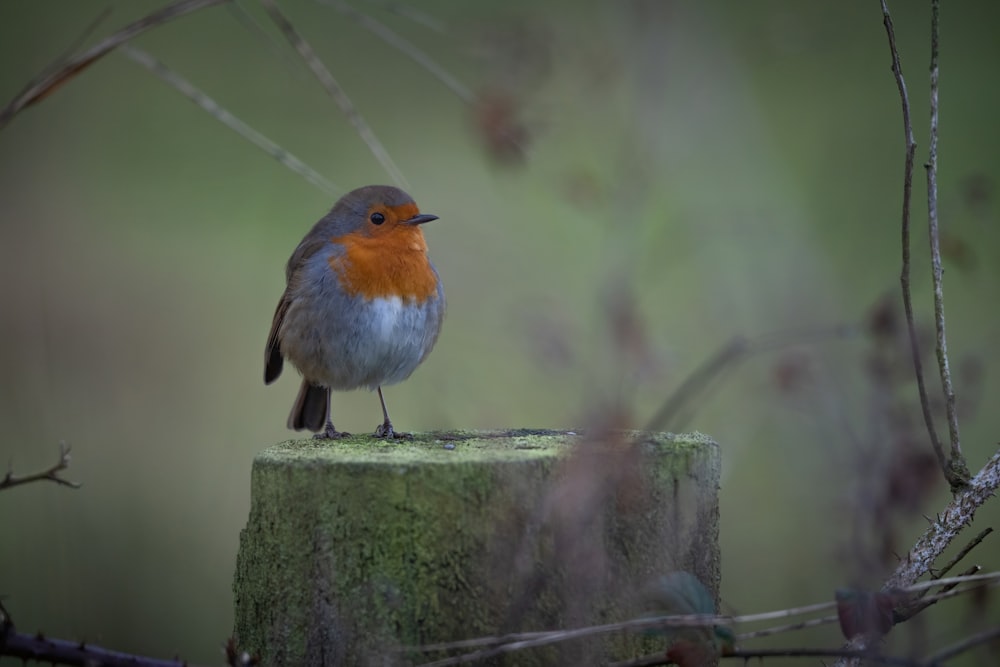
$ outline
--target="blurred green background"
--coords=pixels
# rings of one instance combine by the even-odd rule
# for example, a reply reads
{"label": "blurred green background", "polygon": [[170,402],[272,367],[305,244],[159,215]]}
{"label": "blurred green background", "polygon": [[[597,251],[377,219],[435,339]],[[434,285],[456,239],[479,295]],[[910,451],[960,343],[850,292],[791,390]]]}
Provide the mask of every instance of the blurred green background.
{"label": "blurred green background", "polygon": [[[907,372],[886,384],[872,367],[880,349],[865,328],[880,298],[897,304],[903,140],[899,104],[878,2],[824,3],[755,2],[466,3],[435,1],[413,5],[441,23],[427,27],[370,2],[357,4],[434,57],[480,97],[471,107],[408,58],[331,8],[306,0],[281,5],[345,87],[402,170],[420,207],[441,217],[425,231],[449,298],[449,314],[436,350],[410,380],[385,392],[395,424],[403,429],[587,426],[610,405],[640,427],[694,369],[734,336],[858,324],[853,337],[791,336],[796,342],[735,364],[684,425],[713,435],[723,447],[722,524],[724,610],[749,613],[830,599],[835,586],[875,584],[885,572],[887,548],[902,554],[948,497],[936,472],[924,479],[904,468],[888,517],[877,512],[900,439],[926,453]],[[0,593],[21,629],[99,642],[117,649],[215,664],[232,627],[231,580],[238,538],[249,508],[249,472],[254,453],[291,435],[283,426],[298,384],[294,372],[267,388],[262,383],[263,348],[289,253],[333,200],[225,128],[123,55],[114,52],[0,131],[0,452],[20,474],[49,466],[65,439],[75,455],[68,477],[85,483],[78,492],[41,483],[0,493]],[[1000,211],[997,201],[1000,100],[1000,4],[969,1],[943,2],[940,179],[950,349],[956,370],[965,450],[976,471],[997,446]],[[345,190],[390,179],[254,2],[243,2],[247,15],[215,7],[160,27],[135,41]],[[70,45],[106,7],[115,9],[91,41],[160,5],[150,0],[6,0],[0,4],[0,96],[5,102]],[[930,313],[925,224],[929,2],[895,2],[894,15],[919,145],[914,200],[914,286],[919,316]],[[951,600],[897,637],[940,646],[1000,614]],[[360,392],[334,395],[334,422],[348,431],[372,430],[381,419],[376,396]],[[1000,569],[995,535],[967,560]],[[783,638],[777,644],[838,643],[833,630]],[[1000,500],[977,518],[976,531],[1000,519]]]}

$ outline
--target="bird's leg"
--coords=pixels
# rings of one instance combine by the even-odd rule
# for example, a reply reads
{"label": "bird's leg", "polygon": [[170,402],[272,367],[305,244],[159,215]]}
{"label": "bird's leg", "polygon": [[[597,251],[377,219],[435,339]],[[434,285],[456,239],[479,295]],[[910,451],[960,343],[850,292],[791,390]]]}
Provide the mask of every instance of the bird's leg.
{"label": "bird's leg", "polygon": [[379,396],[384,418],[383,424],[377,427],[375,431],[374,436],[378,438],[391,439],[412,439],[412,434],[406,433],[399,433],[395,432],[387,411],[380,385],[377,390]]}
{"label": "bird's leg", "polygon": [[350,433],[344,432],[338,432],[335,428],[332,422],[331,398],[330,391],[326,390],[324,398],[324,404],[326,416],[326,424],[324,429],[313,435],[314,439],[321,439],[332,440],[339,439],[350,436]]}

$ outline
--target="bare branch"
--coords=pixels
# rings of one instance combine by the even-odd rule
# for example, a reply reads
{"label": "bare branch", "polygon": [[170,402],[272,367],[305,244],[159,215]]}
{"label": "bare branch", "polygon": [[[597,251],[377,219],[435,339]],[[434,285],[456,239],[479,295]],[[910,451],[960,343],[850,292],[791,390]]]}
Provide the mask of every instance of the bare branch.
{"label": "bare branch", "polygon": [[830,615],[804,621],[798,623],[781,625],[750,632],[739,634],[734,637],[737,642],[752,639],[780,634],[787,632],[801,630],[828,624],[837,623],[839,619],[839,615]]}
{"label": "bare branch", "polygon": [[943,567],[935,573],[935,576],[942,577],[959,563],[974,548],[980,544],[987,536],[993,532],[993,527],[988,527],[983,530],[964,547]]}
{"label": "bare branch", "polygon": [[15,476],[13,469],[9,466],[8,471],[0,483],[0,490],[8,489],[17,486],[40,481],[50,481],[60,485],[76,489],[82,487],[81,483],[68,480],[58,475],[62,471],[68,469],[70,461],[70,446],[61,441],[59,445],[60,451],[59,458],[55,464],[46,470],[37,473],[21,476]]}
{"label": "bare branch", "polygon": [[752,658],[801,657],[832,657],[862,660],[869,664],[889,665],[899,667],[924,667],[922,662],[914,659],[888,656],[873,652],[843,649],[824,649],[800,648],[798,649],[773,649],[737,650],[727,653],[724,657],[741,659],[745,661]]}
{"label": "bare branch", "polygon": [[330,95],[372,153],[396,184],[405,189],[409,187],[405,178],[371,128],[329,70],[318,57],[312,47],[298,32],[273,0],[261,0],[262,4],[273,22],[277,25],[291,45],[295,48],[325,89]]}
{"label": "bare branch", "polygon": [[726,371],[753,355],[781,349],[794,345],[835,338],[845,338],[855,334],[855,329],[847,326],[832,326],[824,328],[780,331],[767,334],[751,339],[740,336],[735,337],[699,366],[681,383],[644,427],[645,431],[657,431],[666,428],[681,430],[686,420],[679,418],[686,406],[699,396]]}
{"label": "bare branch", "polygon": [[268,154],[282,164],[332,196],[337,196],[343,191],[295,156],[254,129],[222,107],[210,97],[147,52],[130,45],[124,45],[121,50],[123,54],[144,67],[204,110],[213,117]]}
{"label": "bare branch", "polygon": [[400,51],[423,67],[464,102],[471,104],[476,103],[476,97],[473,92],[449,72],[436,62],[426,53],[384,24],[346,3],[339,0],[319,0],[322,4],[332,7],[343,14],[349,17],[393,47]]}
{"label": "bare branch", "polygon": [[82,53],[75,56],[52,64],[41,74],[34,79],[10,102],[0,112],[0,131],[18,114],[25,108],[40,101],[106,54],[142,33],[169,21],[209,6],[220,4],[230,0],[178,0],[135,21]]}
{"label": "bare branch", "polygon": [[392,2],[381,2],[377,0],[369,0],[369,2],[379,5],[382,9],[408,19],[413,22],[433,31],[444,34],[447,29],[444,22],[416,8],[404,4],[400,4]]}
{"label": "bare branch", "polygon": [[954,490],[956,481],[965,482],[969,477],[969,471],[961,451],[956,401],[947,354],[943,289],[943,272],[940,248],[937,203],[937,159],[939,100],[939,67],[938,63],[939,47],[939,0],[931,0],[931,54],[930,77],[930,131],[929,158],[925,166],[926,170],[928,194],[928,229],[931,253],[936,339],[936,352],[944,397],[951,447],[949,467],[945,472]]}
{"label": "bare branch", "polygon": [[927,431],[936,456],[948,483],[954,488],[957,481],[951,473],[949,464],[935,427],[925,383],[914,317],[910,281],[910,216],[915,153],[916,147],[912,126],[910,105],[895,38],[893,23],[885,0],[880,0],[883,17],[883,23],[887,34],[892,60],[892,68],[901,100],[905,140],[904,180],[901,229],[902,251],[902,266],[900,278],[904,307],[910,343],[911,356],[915,372],[922,413]]}
{"label": "bare branch", "polygon": [[995,640],[1000,638],[1000,624],[990,629],[964,639],[936,653],[925,661],[926,664],[941,664],[981,644]]}

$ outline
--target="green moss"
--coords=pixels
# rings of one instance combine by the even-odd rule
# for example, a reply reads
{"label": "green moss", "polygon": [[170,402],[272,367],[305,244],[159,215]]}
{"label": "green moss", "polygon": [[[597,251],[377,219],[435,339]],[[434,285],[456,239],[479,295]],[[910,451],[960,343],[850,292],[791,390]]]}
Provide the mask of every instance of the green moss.
{"label": "green moss", "polygon": [[[283,442],[262,452],[253,463],[251,515],[242,536],[235,580],[236,630],[241,646],[261,653],[267,664],[361,664],[394,656],[392,648],[508,632],[616,620],[640,613],[634,595],[648,577],[678,568],[694,568],[717,596],[718,544],[700,536],[717,534],[717,527],[701,524],[717,520],[718,448],[703,435],[619,434],[607,448],[585,434],[522,430],[415,434],[412,440],[386,442],[363,436],[334,441],[303,440]],[[631,654],[649,640],[630,636],[587,645],[597,653]],[[518,664],[551,664],[575,660],[561,648],[519,655]],[[602,480],[616,479],[615,466],[636,464],[637,478],[615,487]],[[598,452],[596,469],[574,465],[574,452]],[[585,569],[596,553],[607,559],[607,571],[594,576]],[[644,489],[640,499],[627,500],[634,487]],[[575,518],[578,506],[594,508]]]}

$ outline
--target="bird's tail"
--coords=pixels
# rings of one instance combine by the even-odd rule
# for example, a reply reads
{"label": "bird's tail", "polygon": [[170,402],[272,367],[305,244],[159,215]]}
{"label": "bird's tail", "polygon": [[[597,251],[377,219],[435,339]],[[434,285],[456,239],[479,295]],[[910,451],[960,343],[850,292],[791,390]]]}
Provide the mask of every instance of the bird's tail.
{"label": "bird's tail", "polygon": [[330,402],[330,389],[303,380],[297,397],[290,414],[287,424],[288,428],[296,430],[309,430],[318,433],[324,429],[329,416]]}

